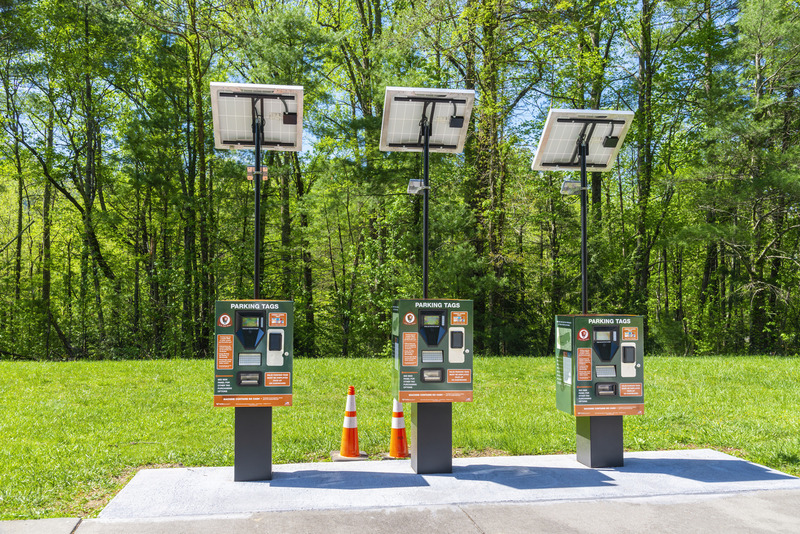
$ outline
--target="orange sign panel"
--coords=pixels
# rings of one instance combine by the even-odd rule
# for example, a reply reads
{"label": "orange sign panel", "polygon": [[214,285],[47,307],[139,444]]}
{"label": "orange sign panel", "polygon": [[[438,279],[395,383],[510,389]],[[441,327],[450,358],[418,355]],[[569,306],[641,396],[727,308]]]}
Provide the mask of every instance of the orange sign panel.
{"label": "orange sign panel", "polygon": [[417,332],[403,332],[403,343],[402,366],[418,366],[418,336]]}
{"label": "orange sign panel", "polygon": [[639,397],[643,395],[643,387],[642,383],[624,383],[619,385],[619,393],[621,397]]}
{"label": "orange sign panel", "polygon": [[269,327],[287,327],[287,313],[283,312],[274,312],[269,314]]}
{"label": "orange sign panel", "polygon": [[287,387],[291,386],[291,372],[266,372],[264,378],[264,387]]}
{"label": "orange sign panel", "polygon": [[622,327],[622,341],[638,341],[638,327]]}
{"label": "orange sign panel", "polygon": [[263,407],[292,406],[292,394],[286,394],[284,395],[214,395],[214,407]]}
{"label": "orange sign panel", "polygon": [[467,369],[448,369],[447,374],[447,383],[471,383],[471,370]]}
{"label": "orange sign panel", "polygon": [[592,360],[591,356],[592,350],[591,348],[577,348],[577,381],[592,381]]}
{"label": "orange sign panel", "polygon": [[607,405],[574,405],[574,416],[600,416],[623,415],[643,415],[643,404],[611,404]]}
{"label": "orange sign panel", "polygon": [[398,401],[402,403],[407,402],[420,402],[424,403],[437,402],[472,402],[472,391],[400,391],[398,394],[399,398]]}
{"label": "orange sign panel", "polygon": [[234,336],[231,334],[221,334],[217,336],[217,348],[216,352],[217,358],[216,367],[220,370],[229,370],[233,369],[233,354]]}
{"label": "orange sign panel", "polygon": [[468,312],[462,311],[451,311],[451,318],[450,322],[451,326],[464,326],[468,324]]}

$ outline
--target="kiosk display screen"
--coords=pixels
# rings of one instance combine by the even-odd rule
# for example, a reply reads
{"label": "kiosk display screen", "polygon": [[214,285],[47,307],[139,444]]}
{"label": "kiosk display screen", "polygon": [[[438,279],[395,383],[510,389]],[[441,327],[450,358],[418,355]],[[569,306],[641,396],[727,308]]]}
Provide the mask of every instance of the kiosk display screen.
{"label": "kiosk display screen", "polygon": [[598,341],[612,341],[612,335],[611,331],[595,331],[595,340]]}
{"label": "kiosk display screen", "polygon": [[435,327],[440,325],[440,315],[423,315],[423,326],[433,326]]}
{"label": "kiosk display screen", "polygon": [[244,328],[258,328],[259,324],[258,317],[247,317],[245,316],[241,318],[241,326]]}

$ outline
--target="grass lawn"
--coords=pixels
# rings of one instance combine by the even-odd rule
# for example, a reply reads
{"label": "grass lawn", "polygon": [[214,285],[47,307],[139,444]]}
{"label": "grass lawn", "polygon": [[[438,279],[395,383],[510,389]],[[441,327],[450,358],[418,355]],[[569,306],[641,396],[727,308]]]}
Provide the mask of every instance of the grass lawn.
{"label": "grass lawn", "polygon": [[[233,408],[212,408],[212,360],[40,363],[0,362],[0,519],[95,515],[140,466],[216,466],[233,464]],[[624,418],[625,450],[712,448],[800,476],[800,357],[714,357],[692,358],[650,357],[645,360],[645,415]],[[475,364],[475,402],[454,404],[453,437],[454,456],[477,455],[575,453],[575,418],[555,410],[555,386],[553,358],[477,358]],[[330,451],[339,448],[347,385],[356,386],[360,448],[374,457],[388,450],[391,418],[390,361],[383,359],[337,359],[295,360],[294,407],[273,410],[273,463],[328,461]]]}

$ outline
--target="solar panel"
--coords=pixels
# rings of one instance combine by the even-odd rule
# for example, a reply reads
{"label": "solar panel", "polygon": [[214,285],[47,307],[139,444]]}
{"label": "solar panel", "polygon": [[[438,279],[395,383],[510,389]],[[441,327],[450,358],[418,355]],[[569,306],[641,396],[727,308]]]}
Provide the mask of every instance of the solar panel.
{"label": "solar panel", "polygon": [[429,152],[456,153],[462,152],[476,92],[469,90],[462,90],[386,87],[383,120],[381,132],[380,151],[422,152],[425,148],[421,125],[423,117],[431,124]]}
{"label": "solar panel", "polygon": [[598,171],[602,172],[611,170],[633,119],[634,113],[629,111],[578,110],[550,109],[532,166],[535,171],[556,170],[580,170],[580,159],[578,153],[578,140],[582,137],[588,141],[589,150],[586,162],[588,171]]}
{"label": "solar panel", "polygon": [[263,118],[262,148],[269,150],[292,151],[300,151],[302,147],[302,126],[303,86],[288,86],[253,84],[225,83],[212,82],[210,85],[214,128],[215,148],[222,149],[254,148],[253,122],[255,115]]}

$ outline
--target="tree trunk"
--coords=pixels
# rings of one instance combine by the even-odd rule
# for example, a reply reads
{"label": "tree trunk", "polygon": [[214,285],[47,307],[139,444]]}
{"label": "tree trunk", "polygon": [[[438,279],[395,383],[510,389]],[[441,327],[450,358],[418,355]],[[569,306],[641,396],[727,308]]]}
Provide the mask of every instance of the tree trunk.
{"label": "tree trunk", "polygon": [[[293,171],[291,165],[285,165],[280,174],[280,217],[281,225],[280,238],[281,246],[280,250],[281,266],[281,298],[287,299],[291,299],[293,294],[292,287],[291,262],[291,217],[289,199],[289,173]],[[291,163],[291,155],[287,154],[285,160],[287,164]]]}
{"label": "tree trunk", "polygon": [[652,19],[655,8],[655,1],[642,0],[641,33],[638,81],[638,124],[637,139],[638,143],[637,160],[638,195],[638,211],[636,225],[636,247],[633,254],[634,274],[634,293],[631,305],[633,313],[647,316],[648,310],[651,244],[647,232],[648,208],[654,163],[653,159],[654,119],[652,111],[652,88],[654,73],[652,45]]}
{"label": "tree trunk", "polygon": [[196,301],[198,313],[196,319],[198,326],[196,330],[194,357],[202,358],[210,356],[210,342],[213,317],[212,293],[213,267],[211,260],[208,219],[212,204],[211,200],[209,179],[206,171],[205,138],[205,111],[204,100],[207,89],[204,79],[202,39],[199,33],[198,24],[199,19],[197,1],[189,0],[188,4],[190,57],[190,79],[194,116],[194,148],[196,152],[197,176],[199,182],[198,201],[198,223],[200,256],[201,264],[199,274],[200,280],[200,292]]}

